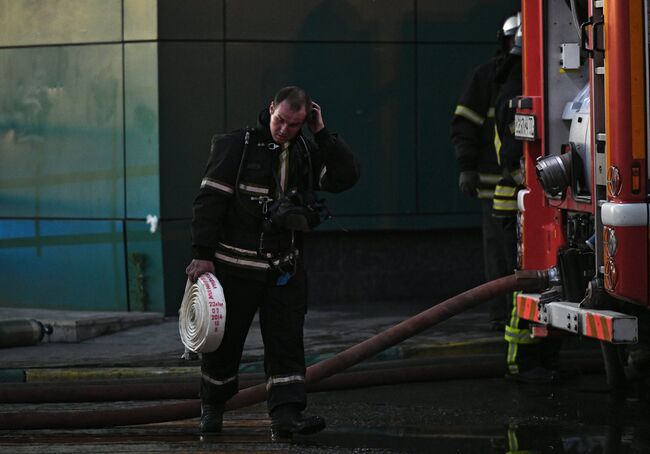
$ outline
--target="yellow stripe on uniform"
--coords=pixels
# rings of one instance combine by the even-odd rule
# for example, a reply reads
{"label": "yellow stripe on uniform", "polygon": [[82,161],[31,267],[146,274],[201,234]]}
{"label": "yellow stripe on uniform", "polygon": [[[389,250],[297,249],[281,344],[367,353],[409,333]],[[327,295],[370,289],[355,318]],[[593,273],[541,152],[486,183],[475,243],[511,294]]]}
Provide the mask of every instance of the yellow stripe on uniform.
{"label": "yellow stripe on uniform", "polygon": [[482,126],[486,119],[471,109],[465,106],[459,104],[458,106],[457,104],[454,114],[463,117],[479,126]]}
{"label": "yellow stripe on uniform", "polygon": [[504,211],[514,211],[514,212],[518,211],[517,200],[506,200],[494,199],[493,206],[493,210]]}
{"label": "yellow stripe on uniform", "polygon": [[496,185],[502,177],[500,174],[493,174],[479,173],[479,181],[480,183],[487,184]]}
{"label": "yellow stripe on uniform", "polygon": [[494,195],[494,190],[490,189],[486,189],[478,188],[477,191],[477,197],[480,199],[493,199]]}
{"label": "yellow stripe on uniform", "polygon": [[495,190],[495,196],[501,197],[505,197],[510,198],[514,197],[516,192],[516,188],[512,186],[496,185]]}
{"label": "yellow stripe on uniform", "polygon": [[504,339],[509,343],[522,344],[529,344],[538,343],[539,340],[531,337],[531,331],[528,329],[524,329],[514,328],[510,326],[506,326],[505,329]]}
{"label": "yellow stripe on uniform", "polygon": [[508,438],[508,453],[511,454],[516,452],[519,451],[519,446],[518,439],[516,434],[516,430],[510,427],[509,427],[507,432]]}
{"label": "yellow stripe on uniform", "polygon": [[523,344],[532,344],[540,342],[540,339],[532,338],[530,329],[523,329],[519,328],[519,324],[520,318],[518,314],[516,301],[517,295],[522,292],[512,292],[512,306],[511,315],[508,323],[505,328],[504,338],[508,344],[507,359],[508,370],[510,374],[515,374],[519,373],[517,362],[518,345]]}
{"label": "yellow stripe on uniform", "polygon": [[507,360],[508,372],[513,375],[519,373],[518,366],[516,362],[518,350],[518,344],[508,341]]}
{"label": "yellow stripe on uniform", "polygon": [[279,160],[279,172],[280,188],[278,188],[281,193],[285,192],[287,188],[288,183],[289,163],[289,143],[287,142],[283,144],[283,150],[280,155]]}
{"label": "yellow stripe on uniform", "polygon": [[496,154],[497,161],[500,166],[501,164],[500,155],[500,151],[502,144],[502,143],[499,136],[497,128],[495,123],[494,130],[495,130],[494,135],[494,146]]}

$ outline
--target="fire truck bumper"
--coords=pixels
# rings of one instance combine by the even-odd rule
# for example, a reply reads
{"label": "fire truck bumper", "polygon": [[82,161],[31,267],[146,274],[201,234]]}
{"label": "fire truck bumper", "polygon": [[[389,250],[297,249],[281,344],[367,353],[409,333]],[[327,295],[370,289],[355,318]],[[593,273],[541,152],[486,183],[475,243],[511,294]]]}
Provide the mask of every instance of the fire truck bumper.
{"label": "fire truck bumper", "polygon": [[[580,303],[564,302],[558,302],[540,303],[540,294],[521,293],[517,297],[517,311],[519,317],[547,328],[553,328],[615,344],[629,344],[636,343],[638,339],[638,319],[634,316],[608,310],[581,309]],[[533,333],[543,336],[547,330],[533,330]]]}

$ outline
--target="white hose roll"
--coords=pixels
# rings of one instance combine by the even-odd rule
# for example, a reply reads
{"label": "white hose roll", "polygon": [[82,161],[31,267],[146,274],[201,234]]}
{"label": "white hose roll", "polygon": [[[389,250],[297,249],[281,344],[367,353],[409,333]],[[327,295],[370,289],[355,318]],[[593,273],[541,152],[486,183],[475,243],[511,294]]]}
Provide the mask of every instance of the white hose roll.
{"label": "white hose roll", "polygon": [[222,286],[214,275],[210,273],[204,273],[194,284],[188,279],[179,314],[179,331],[182,342],[188,350],[197,353],[215,351],[219,346],[224,335],[226,320],[226,304]]}

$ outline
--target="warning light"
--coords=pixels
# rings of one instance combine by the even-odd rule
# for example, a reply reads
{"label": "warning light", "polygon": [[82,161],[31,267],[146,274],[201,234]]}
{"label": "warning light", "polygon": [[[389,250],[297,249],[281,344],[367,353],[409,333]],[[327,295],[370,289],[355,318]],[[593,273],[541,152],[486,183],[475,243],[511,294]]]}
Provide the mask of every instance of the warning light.
{"label": "warning light", "polygon": [[614,228],[608,227],[604,227],[603,232],[603,241],[605,246],[605,250],[607,254],[605,258],[613,258],[616,252],[617,248],[617,240]]}
{"label": "warning light", "polygon": [[607,173],[607,187],[608,191],[611,196],[616,197],[620,194],[622,184],[620,172],[618,168],[614,166],[610,166]]}
{"label": "warning light", "polygon": [[605,263],[604,278],[604,283],[606,290],[613,291],[616,287],[617,282],[618,278],[617,272],[614,260],[610,257],[608,261]]}

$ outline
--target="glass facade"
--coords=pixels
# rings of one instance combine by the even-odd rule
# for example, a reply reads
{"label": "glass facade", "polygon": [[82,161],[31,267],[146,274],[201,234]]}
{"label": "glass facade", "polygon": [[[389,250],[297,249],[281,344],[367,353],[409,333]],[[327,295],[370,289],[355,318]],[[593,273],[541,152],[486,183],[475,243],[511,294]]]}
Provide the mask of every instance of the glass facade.
{"label": "glass facade", "polygon": [[160,211],[159,195],[160,191],[159,180],[160,169],[159,162],[160,131],[159,124],[158,67],[158,45],[154,43],[129,43],[124,46],[125,73],[124,105],[125,119],[124,125],[125,137],[124,147],[126,184],[126,218],[144,218],[148,215],[159,215]]}
{"label": "glass facade", "polygon": [[26,220],[12,220],[0,219],[0,286],[3,290],[0,305],[10,307],[36,307],[50,309],[113,311],[128,311],[125,274],[124,237],[122,223],[117,221],[59,220],[34,219]]}
{"label": "glass facade", "polygon": [[61,44],[96,43],[113,42],[120,41],[122,37],[122,0],[48,0],[44,1],[24,0],[0,0],[0,46],[4,47],[15,46],[29,46]]}
{"label": "glass facade", "polygon": [[122,92],[122,59],[120,45],[105,45],[34,47],[19,49],[0,49],[0,122],[2,126],[2,165],[0,169],[0,184],[4,200],[0,207],[0,216],[94,218],[109,218],[121,216],[124,209],[124,186]]}
{"label": "glass facade", "polygon": [[[113,310],[177,311],[184,283],[182,274],[189,258],[189,224],[192,200],[200,183],[212,135],[253,124],[279,87],[290,84],[303,85],[322,106],[327,128],[341,133],[362,162],[362,179],[354,189],[339,195],[324,195],[337,219],[324,224],[324,230],[434,229],[478,226],[478,205],[457,193],[457,166],[449,139],[449,122],[468,71],[491,56],[495,49],[495,34],[503,18],[517,7],[518,2],[502,0],[417,1],[363,0],[322,1],[192,0],[0,0],[0,266],[3,295],[0,305]],[[26,292],[35,274],[55,296]],[[151,233],[148,216],[158,217],[158,229]],[[15,269],[31,269],[35,273],[16,275]],[[87,293],[98,279],[100,292]],[[85,297],[79,298],[78,281]]]}

